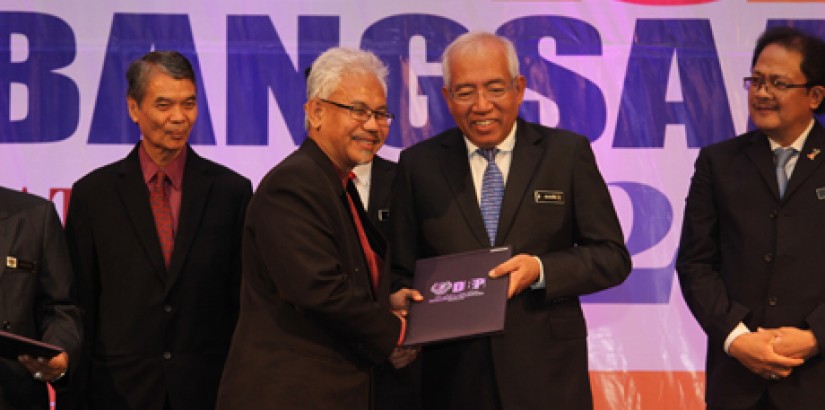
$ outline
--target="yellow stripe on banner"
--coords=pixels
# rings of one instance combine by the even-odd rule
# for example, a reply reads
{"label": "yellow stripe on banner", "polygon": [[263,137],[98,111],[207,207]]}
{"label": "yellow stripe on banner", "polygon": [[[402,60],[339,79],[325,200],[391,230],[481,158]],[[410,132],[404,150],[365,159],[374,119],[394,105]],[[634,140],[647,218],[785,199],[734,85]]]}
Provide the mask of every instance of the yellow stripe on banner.
{"label": "yellow stripe on banner", "polygon": [[705,381],[705,372],[678,371],[674,372],[658,371],[591,371],[590,375],[593,392],[595,410],[661,410],[665,409],[696,410],[705,409],[704,397]]}

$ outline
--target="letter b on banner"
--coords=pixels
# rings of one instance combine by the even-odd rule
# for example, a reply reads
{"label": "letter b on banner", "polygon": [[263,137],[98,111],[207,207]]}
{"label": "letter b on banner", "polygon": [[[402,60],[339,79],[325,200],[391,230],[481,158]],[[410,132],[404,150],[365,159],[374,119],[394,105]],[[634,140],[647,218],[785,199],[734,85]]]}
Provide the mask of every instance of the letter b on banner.
{"label": "letter b on banner", "polygon": [[[17,44],[21,49],[0,46],[0,143],[26,143],[49,142],[64,140],[73,134],[77,127],[79,118],[79,92],[75,83],[66,76],[55,71],[68,65],[74,60],[76,51],[75,38],[70,26],[64,21],[51,15],[22,12],[0,12],[0,40],[6,44],[16,44],[11,40],[15,34],[20,40]],[[12,84],[23,85],[18,89],[26,91],[12,100]],[[19,119],[11,118],[14,104],[18,113],[24,113]]]}

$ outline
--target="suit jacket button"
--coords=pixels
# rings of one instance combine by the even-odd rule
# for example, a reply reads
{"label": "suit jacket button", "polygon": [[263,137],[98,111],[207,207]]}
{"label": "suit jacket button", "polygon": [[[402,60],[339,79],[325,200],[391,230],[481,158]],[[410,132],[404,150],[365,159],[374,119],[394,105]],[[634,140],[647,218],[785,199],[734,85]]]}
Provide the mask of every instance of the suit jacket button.
{"label": "suit jacket button", "polygon": [[166,360],[170,360],[172,358],[172,354],[169,352],[164,352],[163,354],[163,358]]}
{"label": "suit jacket button", "polygon": [[2,324],[2,329],[5,331],[10,331],[11,329],[11,323],[8,321],[3,321]]}
{"label": "suit jacket button", "polygon": [[171,313],[173,311],[173,307],[170,305],[168,304],[164,306],[164,311],[168,313]]}
{"label": "suit jacket button", "polygon": [[778,211],[776,210],[771,210],[768,215],[769,218],[773,219],[777,217],[778,215]]}
{"label": "suit jacket button", "polygon": [[764,255],[764,261],[767,263],[772,263],[774,259],[774,257],[773,253],[768,253]]}
{"label": "suit jacket button", "polygon": [[776,306],[778,303],[778,298],[775,296],[771,296],[768,298],[768,302],[769,306]]}

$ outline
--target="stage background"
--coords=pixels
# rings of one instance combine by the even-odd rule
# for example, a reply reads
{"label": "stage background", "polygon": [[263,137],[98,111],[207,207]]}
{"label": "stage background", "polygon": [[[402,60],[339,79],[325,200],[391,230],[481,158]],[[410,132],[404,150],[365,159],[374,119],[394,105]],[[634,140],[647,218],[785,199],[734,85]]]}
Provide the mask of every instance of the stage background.
{"label": "stage background", "polygon": [[515,41],[529,88],[521,114],[526,119],[577,131],[591,139],[600,168],[609,184],[634,261],[634,271],[624,286],[584,298],[589,330],[590,363],[597,409],[695,409],[703,407],[705,337],[684,305],[673,268],[687,187],[699,147],[745,132],[749,125],[742,78],[749,74],[751,53],[756,37],[769,25],[792,24],[825,36],[824,1],[748,1],[632,0],[530,1],[491,0],[343,1],[290,0],[268,1],[66,1],[0,0],[0,184],[53,199],[63,217],[72,183],[91,170],[124,157],[140,136],[126,116],[124,71],[130,61],[152,49],[178,49],[194,61],[199,79],[199,120],[191,139],[196,151],[249,177],[255,183],[303,140],[304,70],[321,51],[336,45],[367,48],[376,52],[390,67],[389,108],[399,116],[380,155],[395,160],[402,148],[454,125],[441,98],[440,53],[453,38],[468,30],[493,30]]}

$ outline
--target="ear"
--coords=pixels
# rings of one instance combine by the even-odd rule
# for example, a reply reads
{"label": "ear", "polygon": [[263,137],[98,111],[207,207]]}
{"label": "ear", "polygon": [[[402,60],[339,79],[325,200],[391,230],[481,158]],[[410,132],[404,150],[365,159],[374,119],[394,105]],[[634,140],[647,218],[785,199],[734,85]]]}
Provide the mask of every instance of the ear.
{"label": "ear", "polygon": [[515,79],[516,90],[515,91],[518,96],[518,104],[520,105],[523,101],[524,95],[526,88],[526,79],[523,75],[518,75]]}
{"label": "ear", "polygon": [[306,103],[304,107],[306,112],[310,130],[320,128],[323,119],[324,111],[324,107],[317,98],[313,98]]}
{"label": "ear", "polygon": [[134,123],[138,123],[138,117],[139,105],[135,99],[131,97],[127,97],[127,105],[130,117]]}
{"label": "ear", "polygon": [[809,93],[811,97],[811,107],[814,111],[820,105],[825,97],[825,86],[818,85],[811,88]]}

